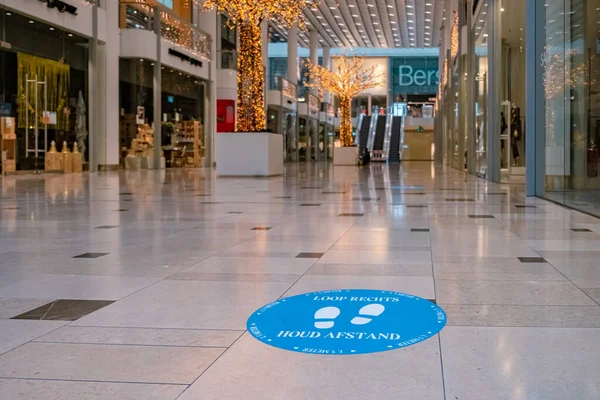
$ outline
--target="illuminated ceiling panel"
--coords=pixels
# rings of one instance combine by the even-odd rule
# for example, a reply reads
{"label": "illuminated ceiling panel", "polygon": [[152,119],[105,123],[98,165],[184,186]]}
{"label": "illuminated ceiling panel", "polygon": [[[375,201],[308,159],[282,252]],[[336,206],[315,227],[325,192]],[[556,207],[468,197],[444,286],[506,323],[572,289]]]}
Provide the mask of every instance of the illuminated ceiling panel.
{"label": "illuminated ceiling panel", "polygon": [[[305,13],[308,28],[316,29],[319,33],[320,44],[332,47],[408,48],[425,48],[438,46],[445,0],[322,0],[316,9],[306,8]],[[277,41],[286,41],[287,29],[281,26],[272,26],[273,32],[277,32]],[[299,46],[308,47],[308,32],[300,32],[299,37]]]}

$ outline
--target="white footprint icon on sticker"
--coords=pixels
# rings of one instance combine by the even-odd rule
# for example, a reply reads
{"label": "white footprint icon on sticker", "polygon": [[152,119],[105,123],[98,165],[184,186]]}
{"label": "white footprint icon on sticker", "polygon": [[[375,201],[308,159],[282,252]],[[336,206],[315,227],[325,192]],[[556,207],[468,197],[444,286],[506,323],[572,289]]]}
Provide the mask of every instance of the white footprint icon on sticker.
{"label": "white footprint icon on sticker", "polygon": [[372,318],[376,317],[380,315],[384,312],[385,308],[382,304],[370,304],[363,307],[359,310],[359,315],[351,320],[351,323],[355,325],[364,325],[372,321]]}
{"label": "white footprint icon on sticker", "polygon": [[314,326],[318,329],[331,329],[334,325],[334,319],[340,315],[340,310],[336,307],[323,307],[315,312],[314,316],[315,320]]}

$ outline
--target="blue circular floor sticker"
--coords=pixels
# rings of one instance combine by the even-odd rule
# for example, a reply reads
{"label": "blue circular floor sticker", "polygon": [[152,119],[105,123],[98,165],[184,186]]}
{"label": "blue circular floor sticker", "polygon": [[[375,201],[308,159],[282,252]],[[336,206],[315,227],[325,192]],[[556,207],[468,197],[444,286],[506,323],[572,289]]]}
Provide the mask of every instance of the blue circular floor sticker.
{"label": "blue circular floor sticker", "polygon": [[435,304],[425,299],[408,294],[396,292],[359,289],[348,289],[308,293],[281,299],[265,306],[253,313],[248,320],[247,329],[255,338],[268,345],[287,350],[305,353],[333,355],[362,354],[386,351],[413,345],[434,336],[445,326],[446,320],[445,312]]}

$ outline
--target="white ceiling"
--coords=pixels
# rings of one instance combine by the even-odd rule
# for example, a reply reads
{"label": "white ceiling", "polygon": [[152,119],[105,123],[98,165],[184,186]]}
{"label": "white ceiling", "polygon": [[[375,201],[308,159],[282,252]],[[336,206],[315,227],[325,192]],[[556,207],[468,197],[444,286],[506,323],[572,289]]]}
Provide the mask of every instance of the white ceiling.
{"label": "white ceiling", "polygon": [[[318,31],[321,46],[340,47],[407,48],[418,48],[437,47],[442,23],[445,0],[322,0],[316,8],[306,8],[305,13],[307,27]],[[273,41],[287,41],[287,30],[281,26],[272,26],[270,36]],[[299,46],[308,47],[308,32],[301,32],[299,36]]]}

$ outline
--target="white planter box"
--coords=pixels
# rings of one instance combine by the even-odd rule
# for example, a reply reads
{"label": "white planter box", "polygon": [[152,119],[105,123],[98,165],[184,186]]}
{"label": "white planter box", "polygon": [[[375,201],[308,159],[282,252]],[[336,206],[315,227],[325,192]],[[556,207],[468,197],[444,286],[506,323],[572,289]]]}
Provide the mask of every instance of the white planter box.
{"label": "white planter box", "polygon": [[154,158],[149,156],[147,157],[141,157],[140,160],[141,160],[140,165],[141,165],[141,169],[153,169],[154,167]]}
{"label": "white planter box", "polygon": [[141,168],[141,158],[136,156],[127,156],[125,159],[125,166],[126,170],[140,170]]}
{"label": "white planter box", "polygon": [[358,147],[334,147],[334,151],[333,164],[335,165],[358,166]]}
{"label": "white planter box", "polygon": [[256,133],[216,133],[215,138],[216,169],[218,176],[251,176],[266,177],[282,175],[284,171],[283,158],[283,135],[261,132]]}

